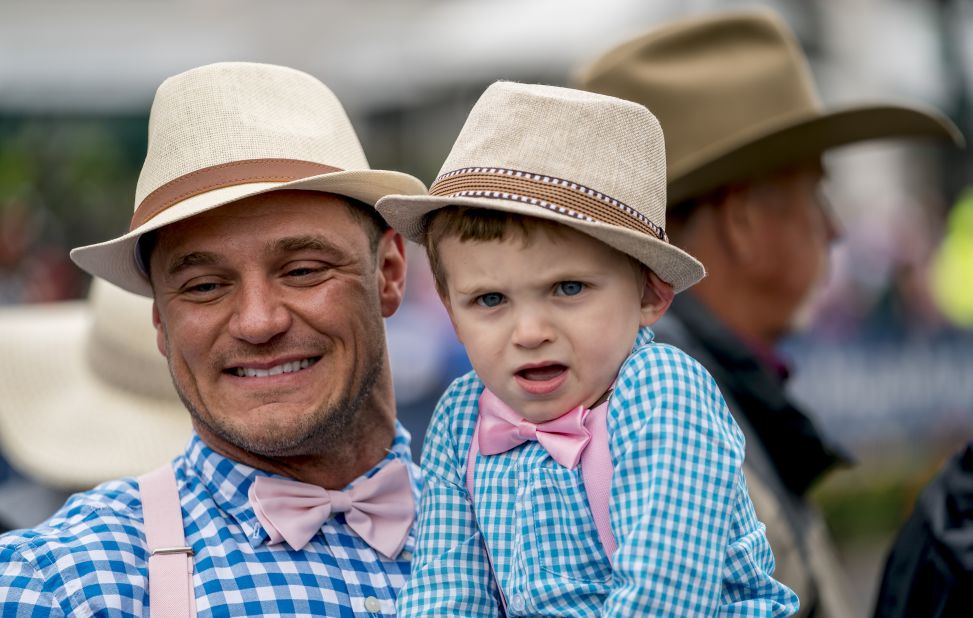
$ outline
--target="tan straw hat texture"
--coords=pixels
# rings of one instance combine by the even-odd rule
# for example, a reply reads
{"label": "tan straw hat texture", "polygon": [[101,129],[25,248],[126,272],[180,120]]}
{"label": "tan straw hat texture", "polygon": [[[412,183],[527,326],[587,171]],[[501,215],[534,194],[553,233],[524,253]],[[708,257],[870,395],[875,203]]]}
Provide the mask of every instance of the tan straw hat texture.
{"label": "tan straw hat texture", "polygon": [[664,139],[658,121],[644,106],[616,98],[566,88],[499,81],[487,88],[471,111],[428,196],[391,196],[381,199],[376,208],[394,228],[413,241],[423,242],[426,215],[437,209],[455,205],[494,209],[552,220],[570,226],[640,260],[679,292],[702,279],[704,267],[688,254],[669,243],[665,231],[666,180]]}
{"label": "tan straw hat texture", "polygon": [[819,99],[808,63],[794,35],[780,18],[768,10],[759,9],[684,19],[661,27],[612,49],[580,72],[577,83],[583,89],[628,99],[646,105],[659,118],[666,135],[668,162],[668,200],[671,205],[705,193],[733,181],[744,180],[816,157],[831,147],[874,138],[906,136],[935,136],[963,144],[963,137],[953,123],[937,111],[909,105],[880,104],[824,110]]}
{"label": "tan straw hat texture", "polygon": [[282,189],[312,190],[344,195],[372,205],[385,194],[422,194],[426,189],[418,179],[400,172],[371,170],[355,132],[340,102],[322,82],[304,72],[273,65],[233,62],[203,66],[169,78],[159,87],[150,113],[148,149],[136,190],[135,209],[129,232],[113,240],[72,250],[71,257],[83,270],[141,295],[152,295],[148,280],[136,257],[137,239],[144,233],[249,196]]}
{"label": "tan straw hat texture", "polygon": [[159,353],[151,320],[151,302],[95,279],[88,300],[0,308],[0,443],[5,457],[28,476],[54,488],[81,489],[114,478],[142,473],[162,464],[181,452],[191,436],[190,417],[176,395],[164,357]]}

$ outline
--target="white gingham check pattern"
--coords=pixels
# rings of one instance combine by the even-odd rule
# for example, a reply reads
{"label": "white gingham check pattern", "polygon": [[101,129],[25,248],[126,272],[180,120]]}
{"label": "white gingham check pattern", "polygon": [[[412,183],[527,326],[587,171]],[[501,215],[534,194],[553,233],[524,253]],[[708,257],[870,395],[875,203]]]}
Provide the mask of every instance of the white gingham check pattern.
{"label": "white gingham check pattern", "polygon": [[798,610],[795,593],[772,578],[774,564],[763,526],[756,518],[741,471],[745,440],[726,407],[714,381],[698,363],[676,348],[652,342],[652,331],[646,328],[640,332],[633,352],[621,368],[609,406],[607,421],[614,469],[610,501],[611,526],[619,545],[612,568],[599,542],[579,469],[569,470],[558,465],[537,442],[529,442],[499,455],[477,457],[475,473],[475,518],[465,486],[465,468],[483,383],[472,373],[456,380],[440,401],[423,449],[422,466],[425,474],[413,575],[399,596],[399,616],[497,616],[499,603],[482,540],[488,545],[512,616],[789,616]]}
{"label": "white gingham check pattern", "polygon": [[[186,528],[186,541],[195,551],[193,579],[198,616],[330,616],[353,617],[394,616],[394,598],[409,574],[409,561],[415,540],[412,534],[396,561],[384,558],[347,527],[341,514],[329,520],[303,551],[291,551],[286,544],[271,546],[246,497],[251,483],[260,472],[215,453],[194,435],[185,452],[174,460]],[[36,529],[15,531],[0,537],[0,616],[148,616],[147,561],[138,488],[135,479],[122,479],[75,496],[49,520]],[[418,470],[411,462],[408,433],[399,424],[388,456],[364,476],[371,476],[396,458],[409,463],[415,495],[419,496]]]}

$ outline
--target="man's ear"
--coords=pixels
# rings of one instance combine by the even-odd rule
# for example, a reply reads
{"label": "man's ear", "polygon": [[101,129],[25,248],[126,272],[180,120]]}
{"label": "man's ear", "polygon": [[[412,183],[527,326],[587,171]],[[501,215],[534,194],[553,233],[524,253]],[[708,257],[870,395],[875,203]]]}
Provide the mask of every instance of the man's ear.
{"label": "man's ear", "polygon": [[159,310],[156,302],[153,302],[152,307],[152,319],[153,325],[156,330],[156,340],[158,351],[165,357],[167,357],[167,350],[165,334],[161,321]]}
{"label": "man's ear", "polygon": [[650,326],[660,319],[668,309],[674,297],[674,291],[672,286],[665,282],[649,269],[642,269],[643,285],[640,313],[640,326]]}
{"label": "man's ear", "polygon": [[720,236],[728,257],[738,265],[748,265],[759,258],[759,247],[757,243],[755,230],[757,226],[755,206],[753,202],[752,186],[748,183],[729,186],[722,194],[722,198],[716,209],[716,221]]}
{"label": "man's ear", "polygon": [[378,292],[381,305],[382,315],[387,318],[394,314],[401,304],[404,298],[406,279],[406,262],[404,241],[401,235],[390,229],[384,232],[382,237],[379,241],[376,255],[377,267]]}

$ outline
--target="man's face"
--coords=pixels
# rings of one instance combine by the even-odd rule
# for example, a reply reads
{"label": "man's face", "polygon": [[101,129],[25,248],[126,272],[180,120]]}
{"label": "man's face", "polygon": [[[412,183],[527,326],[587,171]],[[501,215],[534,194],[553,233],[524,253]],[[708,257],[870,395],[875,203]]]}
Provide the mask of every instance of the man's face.
{"label": "man's face", "polygon": [[389,231],[379,240],[377,254],[371,250],[369,233],[341,197],[313,192],[276,192],[253,197],[161,228],[150,265],[155,297],[154,317],[160,350],[167,356],[174,382],[200,433],[211,439],[263,456],[319,454],[341,439],[350,424],[376,407],[376,398],[390,397],[383,319],[395,311],[401,299],[404,265],[401,238]]}
{"label": "man's face", "polygon": [[766,316],[770,330],[780,337],[803,325],[809,319],[811,301],[821,285],[828,270],[829,247],[837,237],[836,223],[829,208],[820,195],[819,185],[823,175],[820,165],[808,164],[753,183],[750,189],[752,203],[754,252],[749,267],[758,291],[762,313]]}

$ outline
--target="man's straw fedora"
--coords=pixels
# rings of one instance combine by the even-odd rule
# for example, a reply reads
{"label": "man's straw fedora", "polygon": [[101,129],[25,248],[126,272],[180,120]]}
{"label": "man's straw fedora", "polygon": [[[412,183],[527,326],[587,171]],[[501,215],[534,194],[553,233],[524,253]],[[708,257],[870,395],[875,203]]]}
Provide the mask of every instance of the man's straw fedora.
{"label": "man's straw fedora", "polygon": [[426,188],[418,179],[400,172],[371,170],[352,126],[340,102],[324,84],[306,73],[280,66],[237,62],[206,65],[167,79],[158,90],[150,113],[148,150],[136,189],[135,210],[129,232],[116,239],[72,250],[71,257],[82,269],[137,294],[151,295],[151,289],[137,257],[137,240],[146,232],[256,194],[285,189],[321,191],[343,195],[371,205],[386,194],[423,194]]}
{"label": "man's straw fedora", "polygon": [[930,136],[947,138],[962,145],[962,136],[953,123],[937,111],[908,105],[881,104],[824,110],[806,59],[794,35],[780,18],[768,10],[750,10],[684,19],[670,23],[616,47],[580,71],[577,81],[579,88],[632,100],[647,106],[658,117],[665,132],[668,151],[668,199],[670,205],[701,195],[733,181],[742,181],[817,157],[829,148],[868,139],[905,136]]}
{"label": "man's straw fedora", "polygon": [[95,279],[87,301],[4,307],[0,311],[0,441],[5,458],[28,476],[54,488],[83,489],[109,479],[142,473],[168,461],[184,448],[191,434],[190,416],[175,393],[164,357],[159,353],[151,320],[151,301]]}
{"label": "man's straw fedora", "polygon": [[489,86],[474,106],[428,196],[391,196],[381,199],[376,207],[389,223],[409,239],[422,243],[426,216],[433,211],[451,205],[488,208],[552,220],[574,228],[640,260],[679,292],[700,280],[705,272],[700,262],[668,242],[665,232],[666,181],[664,138],[657,119],[644,106],[612,97],[560,87],[499,82]]}

